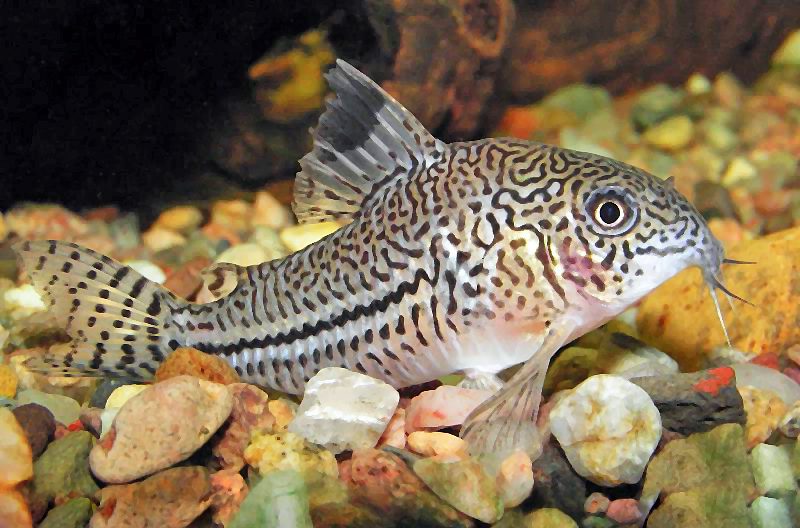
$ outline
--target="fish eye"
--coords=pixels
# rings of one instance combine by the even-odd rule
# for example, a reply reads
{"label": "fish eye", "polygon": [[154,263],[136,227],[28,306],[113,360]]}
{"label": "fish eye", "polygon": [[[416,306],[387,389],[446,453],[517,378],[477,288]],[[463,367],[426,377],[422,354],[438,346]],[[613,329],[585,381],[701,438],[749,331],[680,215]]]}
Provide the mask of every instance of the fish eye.
{"label": "fish eye", "polygon": [[614,201],[610,200],[602,203],[595,211],[595,220],[608,227],[615,227],[623,218],[623,214],[620,205]]}
{"label": "fish eye", "polygon": [[617,188],[605,188],[595,190],[586,201],[586,210],[591,221],[592,230],[599,235],[618,235],[623,234],[630,230],[636,222],[638,216],[634,201],[625,190]]}

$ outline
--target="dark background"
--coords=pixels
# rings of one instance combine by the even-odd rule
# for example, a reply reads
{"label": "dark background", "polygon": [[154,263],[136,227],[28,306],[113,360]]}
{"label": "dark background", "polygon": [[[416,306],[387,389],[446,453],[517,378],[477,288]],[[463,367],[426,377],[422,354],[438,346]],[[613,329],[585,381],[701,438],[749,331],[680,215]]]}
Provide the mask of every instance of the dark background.
{"label": "dark background", "polygon": [[[51,0],[0,7],[0,39],[3,47],[0,118],[0,211],[22,201],[55,201],[77,210],[111,203],[135,212],[195,196],[211,197],[224,191],[213,182],[225,182],[248,189],[275,178],[292,178],[294,160],[264,177],[248,178],[220,165],[209,152],[213,136],[230,124],[223,102],[250,98],[246,68],[282,39],[326,23],[337,55],[358,59],[375,52],[377,39],[364,15],[365,5],[380,6],[387,14],[387,34],[396,38],[396,48],[384,49],[376,68],[366,70],[380,80],[394,82],[396,96],[444,138],[463,138],[485,133],[491,120],[479,112],[493,104],[495,117],[505,102],[526,103],[563,84],[583,80],[604,84],[617,94],[657,81],[680,83],[695,70],[711,75],[730,68],[747,83],[768,67],[770,54],[800,21],[797,2],[768,1],[592,0],[547,1],[477,0],[420,0],[400,2],[394,0],[250,1],[235,0],[214,7],[203,2],[148,2]],[[496,29],[494,16],[510,6],[516,16],[500,58],[472,57],[466,78],[454,78],[452,71],[437,72],[436,65],[456,64],[470,48],[457,40],[443,18],[458,10],[467,15],[467,30],[491,36]],[[475,119],[463,115],[457,131],[447,134],[451,111],[438,111],[439,97],[429,95],[454,84],[464,100],[450,102],[452,108],[478,107]],[[483,82],[471,92],[473,75]],[[307,134],[307,124],[297,134]]]}

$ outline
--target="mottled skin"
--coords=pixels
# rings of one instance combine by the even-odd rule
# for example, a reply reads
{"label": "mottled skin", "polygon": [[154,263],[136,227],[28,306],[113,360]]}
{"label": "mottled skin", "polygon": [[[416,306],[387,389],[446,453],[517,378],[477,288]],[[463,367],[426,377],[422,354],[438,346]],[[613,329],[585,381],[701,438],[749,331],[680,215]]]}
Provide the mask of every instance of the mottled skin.
{"label": "mottled skin", "polygon": [[535,430],[521,431],[521,424],[534,425],[546,364],[559,347],[615,316],[672,275],[694,264],[712,276],[722,263],[722,248],[695,209],[668,182],[607,158],[514,139],[492,139],[448,145],[433,138],[405,109],[352,67],[341,62],[328,78],[339,96],[320,120],[313,151],[302,160],[295,191],[295,212],[301,221],[339,219],[350,223],[328,237],[284,259],[245,268],[225,264],[212,271],[212,290],[229,284],[233,292],[208,305],[188,304],[127,268],[89,250],[68,244],[36,242],[18,248],[36,285],[49,295],[54,311],[74,339],[63,357],[50,355],[32,366],[44,370],[148,376],[168,352],[184,344],[226,358],[247,381],[291,393],[302,393],[305,382],[323,367],[338,366],[365,373],[402,388],[458,371],[467,374],[466,385],[500,388],[496,373],[515,364],[526,363],[502,390],[474,413],[462,433],[481,448],[492,448],[508,437],[513,445],[534,443]]}

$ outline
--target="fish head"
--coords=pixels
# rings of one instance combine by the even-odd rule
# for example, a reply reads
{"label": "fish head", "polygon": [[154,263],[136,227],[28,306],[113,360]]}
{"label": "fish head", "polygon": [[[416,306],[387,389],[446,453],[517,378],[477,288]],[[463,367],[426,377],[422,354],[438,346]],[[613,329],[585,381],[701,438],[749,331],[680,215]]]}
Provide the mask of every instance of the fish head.
{"label": "fish head", "polygon": [[584,297],[598,301],[616,311],[624,309],[685,268],[699,265],[709,285],[718,285],[717,277],[724,257],[722,245],[711,232],[704,218],[674,186],[671,180],[662,180],[635,167],[603,157],[579,153],[575,153],[578,162],[582,164],[565,183],[564,199],[569,207],[566,213],[569,220],[553,232],[551,253],[556,255],[558,272]]}

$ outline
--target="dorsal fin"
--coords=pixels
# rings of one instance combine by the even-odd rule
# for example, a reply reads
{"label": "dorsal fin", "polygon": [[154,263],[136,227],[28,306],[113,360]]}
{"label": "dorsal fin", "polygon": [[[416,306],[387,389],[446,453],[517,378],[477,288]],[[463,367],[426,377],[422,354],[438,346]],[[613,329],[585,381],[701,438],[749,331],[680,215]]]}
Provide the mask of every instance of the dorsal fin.
{"label": "dorsal fin", "polygon": [[372,194],[376,187],[419,170],[427,162],[443,155],[444,144],[432,136],[414,116],[374,82],[351,65],[338,59],[336,66],[325,76],[338,97],[329,103],[314,133],[314,149],[300,160],[301,171],[297,175],[295,183],[293,209],[300,223],[340,220],[349,221],[361,208],[366,197]]}

